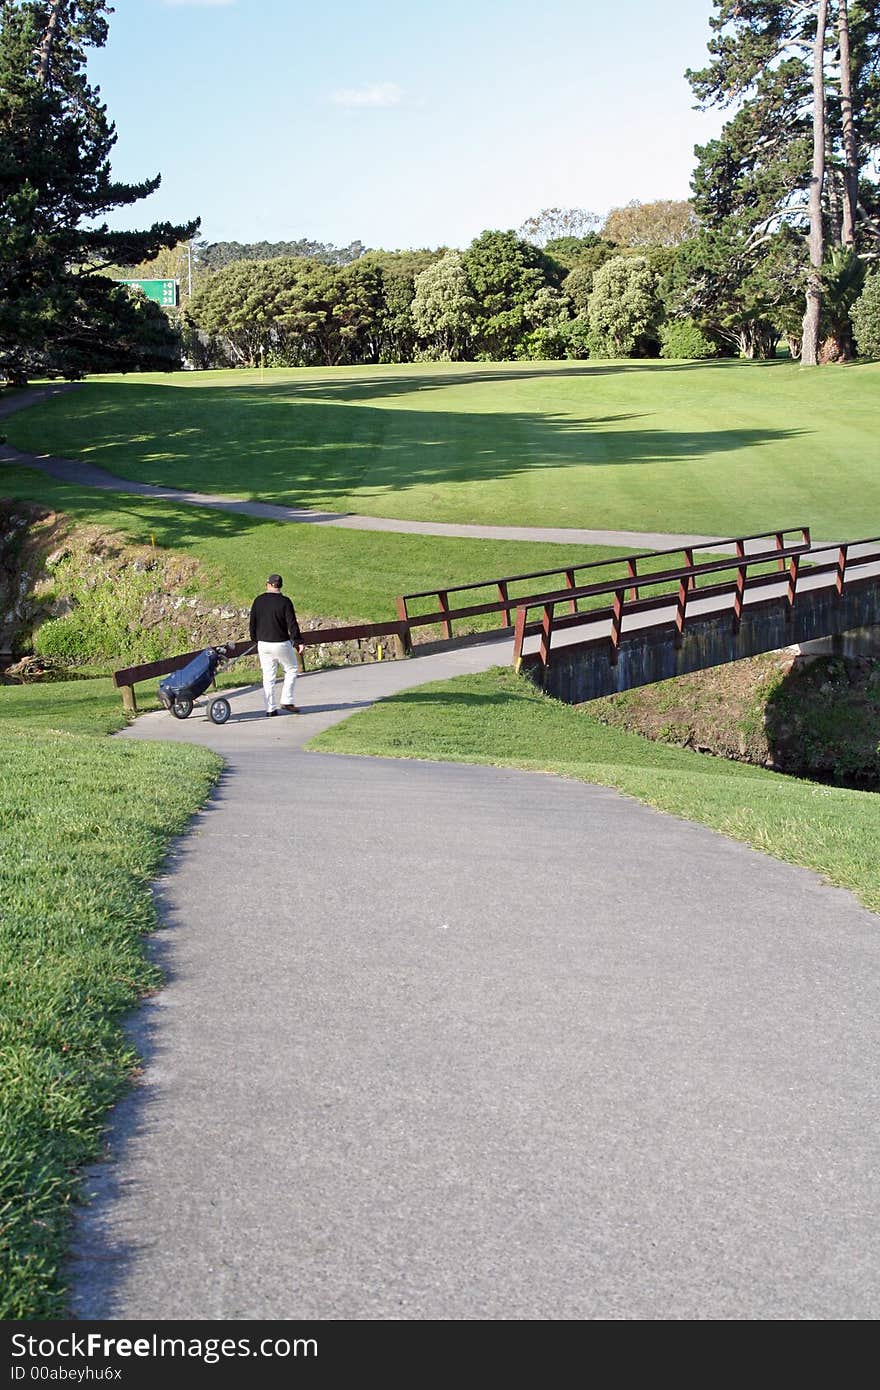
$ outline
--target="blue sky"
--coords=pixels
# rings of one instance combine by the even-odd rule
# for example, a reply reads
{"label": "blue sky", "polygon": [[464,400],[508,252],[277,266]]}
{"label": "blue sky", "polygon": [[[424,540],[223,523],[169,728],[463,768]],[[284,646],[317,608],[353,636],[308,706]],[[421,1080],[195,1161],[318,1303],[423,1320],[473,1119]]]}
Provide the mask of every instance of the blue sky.
{"label": "blue sky", "polygon": [[200,215],[206,240],[285,240],[306,236],[343,245],[357,238],[374,247],[464,246],[485,227],[514,227],[545,206],[583,207],[601,214],[628,201],[688,197],[694,145],[714,136],[722,117],[696,112],[683,70],[705,63],[711,0],[445,0],[441,6],[418,0],[340,0],[326,8],[293,0],[117,0],[107,47],[90,58],[90,77],[98,83],[120,135],[112,157],[115,175],[130,181],[161,172],[161,190],[115,220],[119,227]]}

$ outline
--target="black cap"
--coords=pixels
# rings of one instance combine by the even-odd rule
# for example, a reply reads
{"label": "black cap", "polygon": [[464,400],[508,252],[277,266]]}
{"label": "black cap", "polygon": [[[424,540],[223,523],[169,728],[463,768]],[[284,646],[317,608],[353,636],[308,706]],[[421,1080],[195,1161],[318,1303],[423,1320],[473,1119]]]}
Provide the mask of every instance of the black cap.
{"label": "black cap", "polygon": [[282,577],[277,572],[269,575],[267,582],[270,586],[280,589],[283,585]]}

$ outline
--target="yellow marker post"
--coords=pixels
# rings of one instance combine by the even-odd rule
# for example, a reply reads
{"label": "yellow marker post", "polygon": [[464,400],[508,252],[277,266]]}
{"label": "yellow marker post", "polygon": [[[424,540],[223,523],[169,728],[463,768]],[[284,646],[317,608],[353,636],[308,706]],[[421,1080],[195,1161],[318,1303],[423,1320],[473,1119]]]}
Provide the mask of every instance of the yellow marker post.
{"label": "yellow marker post", "polygon": [[383,660],[383,648],[382,644],[377,644],[377,660]]}
{"label": "yellow marker post", "polygon": [[151,531],[150,537],[152,548],[155,549],[156,547],[156,543],[155,534]]}

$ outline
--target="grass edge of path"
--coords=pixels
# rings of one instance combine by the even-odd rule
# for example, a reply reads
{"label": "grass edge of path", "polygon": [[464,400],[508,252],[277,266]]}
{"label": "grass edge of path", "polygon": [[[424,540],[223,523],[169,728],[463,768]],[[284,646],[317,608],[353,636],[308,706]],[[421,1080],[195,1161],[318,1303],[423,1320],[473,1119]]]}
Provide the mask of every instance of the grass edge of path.
{"label": "grass edge of path", "polygon": [[[0,860],[0,1013],[0,1318],[46,1319],[66,1316],[65,1266],[74,1205],[80,1197],[83,1168],[101,1155],[108,1112],[133,1082],[139,1060],[124,1031],[125,1019],[141,1000],[163,984],[146,944],[159,923],[151,886],[172,846],[210,794],[220,774],[222,760],[202,748],[113,740],[103,735],[119,720],[109,707],[109,682],[76,682],[76,699],[67,716],[56,685],[44,687],[52,707],[44,719],[0,718],[0,743],[6,775],[0,784],[3,854]],[[100,688],[89,718],[83,706],[83,686]]]}

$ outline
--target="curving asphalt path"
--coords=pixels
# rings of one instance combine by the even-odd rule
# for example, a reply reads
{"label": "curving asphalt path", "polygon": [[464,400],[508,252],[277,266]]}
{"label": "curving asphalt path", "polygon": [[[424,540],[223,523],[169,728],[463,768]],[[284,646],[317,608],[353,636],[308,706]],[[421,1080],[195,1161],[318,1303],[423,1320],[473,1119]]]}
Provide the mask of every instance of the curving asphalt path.
{"label": "curving asphalt path", "polygon": [[155,941],[169,984],[138,1011],[132,1026],[146,1062],[141,1084],[114,1112],[109,1160],[90,1172],[91,1203],[78,1215],[71,1302],[77,1318],[556,1319],[858,1319],[876,1316],[880,1295],[877,1186],[880,941],[877,918],[815,876],[598,787],[506,769],[309,754],[301,746],[315,732],[386,692],[499,660],[499,646],[300,677],[301,716],[265,720],[253,688],[233,697],[234,721],[218,730],[197,712],[184,724],[163,714],[142,716],[126,737],[194,739],[223,751],[229,766],[216,794],[175,852],[157,889],[164,928]]}

